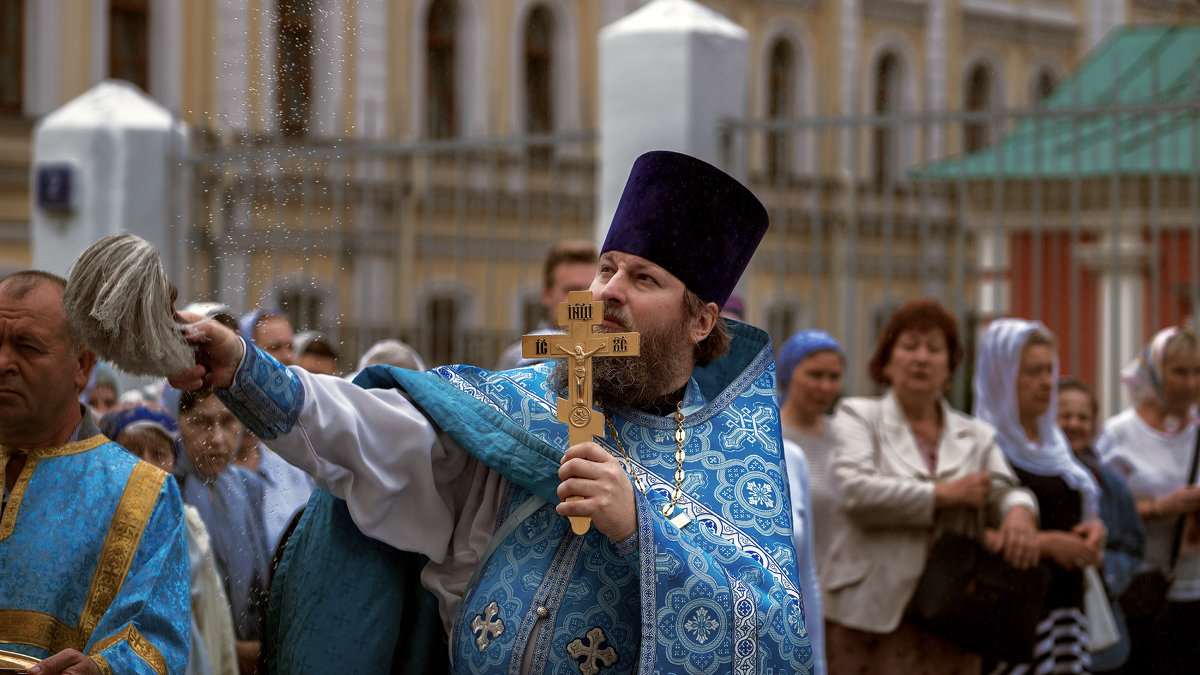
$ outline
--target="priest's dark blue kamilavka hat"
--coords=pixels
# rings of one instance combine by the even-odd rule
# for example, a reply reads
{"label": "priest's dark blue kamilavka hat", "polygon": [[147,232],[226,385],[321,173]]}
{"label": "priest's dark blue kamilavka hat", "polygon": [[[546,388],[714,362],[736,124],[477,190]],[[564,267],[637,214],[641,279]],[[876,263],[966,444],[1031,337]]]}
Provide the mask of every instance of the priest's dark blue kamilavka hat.
{"label": "priest's dark blue kamilavka hat", "polygon": [[668,151],[652,151],[639,156],[634,163],[601,251],[615,250],[639,256],[662,267],[678,278],[704,301],[723,306],[736,285],[768,227],[768,215],[760,201],[737,180],[708,163],[684,154]]}

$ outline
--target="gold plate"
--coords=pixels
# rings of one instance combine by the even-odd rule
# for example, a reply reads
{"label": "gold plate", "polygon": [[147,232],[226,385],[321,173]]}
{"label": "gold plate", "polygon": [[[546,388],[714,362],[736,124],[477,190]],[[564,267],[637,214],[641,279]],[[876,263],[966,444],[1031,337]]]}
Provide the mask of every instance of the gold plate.
{"label": "gold plate", "polygon": [[13,668],[26,668],[36,664],[41,660],[22,654],[4,650],[0,650],[0,667]]}

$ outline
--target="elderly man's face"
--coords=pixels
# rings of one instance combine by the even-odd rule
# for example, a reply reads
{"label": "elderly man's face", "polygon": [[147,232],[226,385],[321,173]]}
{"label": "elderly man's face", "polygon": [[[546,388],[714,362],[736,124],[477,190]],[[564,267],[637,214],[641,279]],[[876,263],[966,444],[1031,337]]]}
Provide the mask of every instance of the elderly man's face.
{"label": "elderly man's face", "polygon": [[11,292],[15,284],[11,281],[0,286],[0,443],[28,447],[60,443],[68,439],[79,418],[78,396],[87,384],[94,357],[85,349],[72,349],[67,339],[67,321],[61,305],[61,291],[49,282],[37,283],[19,299]]}

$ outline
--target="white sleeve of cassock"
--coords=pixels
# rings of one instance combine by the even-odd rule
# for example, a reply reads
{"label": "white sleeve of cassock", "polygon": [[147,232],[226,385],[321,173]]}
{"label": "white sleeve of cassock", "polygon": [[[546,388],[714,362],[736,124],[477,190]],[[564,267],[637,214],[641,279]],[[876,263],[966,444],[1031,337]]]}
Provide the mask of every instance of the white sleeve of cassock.
{"label": "white sleeve of cassock", "polygon": [[340,378],[312,374],[294,366],[289,369],[305,392],[298,421],[288,432],[265,442],[273,450],[314,477],[317,482],[346,501],[355,523],[367,535],[404,550],[419,552],[439,564],[463,544],[454,542],[456,522],[465,517],[474,521],[484,483],[494,483],[497,477],[434,426],[405,396],[395,389],[364,389]]}

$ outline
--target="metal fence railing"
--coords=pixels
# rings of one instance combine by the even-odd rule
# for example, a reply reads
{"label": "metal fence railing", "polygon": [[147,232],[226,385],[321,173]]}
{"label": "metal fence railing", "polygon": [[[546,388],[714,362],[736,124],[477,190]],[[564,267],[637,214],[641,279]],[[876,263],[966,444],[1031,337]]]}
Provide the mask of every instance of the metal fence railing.
{"label": "metal fence railing", "polygon": [[[977,331],[989,318],[1008,315],[1043,320],[1057,337],[1063,370],[1094,383],[1108,412],[1123,403],[1116,372],[1155,329],[1192,320],[1200,303],[1200,98],[1196,67],[1174,81],[1151,83],[1140,100],[1098,100],[1081,85],[1034,109],[764,120],[728,120],[722,128],[723,165],[760,195],[773,224],[739,290],[746,296],[749,321],[769,329],[777,345],[795,330],[815,325],[842,339],[849,357],[846,393],[870,392],[864,368],[876,334],[896,306],[913,297],[935,296],[959,315],[969,353],[951,396],[955,405],[969,404],[968,377]],[[373,340],[395,336],[411,343],[433,364],[461,361],[490,366],[501,349],[538,321],[541,257],[560,238],[595,238],[598,136],[583,133],[445,142],[282,145],[201,137],[185,163],[190,183],[189,277],[182,286],[186,298],[223,300],[238,310],[265,305],[281,305],[299,327],[324,330],[341,343],[345,370]],[[1108,89],[1128,90],[1119,77]]]}

